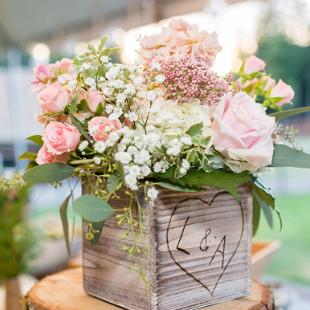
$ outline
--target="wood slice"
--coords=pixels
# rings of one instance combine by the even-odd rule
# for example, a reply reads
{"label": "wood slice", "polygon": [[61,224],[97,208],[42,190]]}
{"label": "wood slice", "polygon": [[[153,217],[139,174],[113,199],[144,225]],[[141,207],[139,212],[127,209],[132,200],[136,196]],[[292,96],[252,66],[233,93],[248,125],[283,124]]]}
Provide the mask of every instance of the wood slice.
{"label": "wood slice", "polygon": [[[48,276],[35,285],[29,292],[28,297],[29,305],[35,310],[116,310],[120,308],[89,296],[83,291],[82,276],[82,268],[74,268],[49,276]],[[274,303],[272,291],[267,287],[256,282],[252,282],[252,291],[250,296],[223,303],[205,308],[207,310],[274,310]]]}

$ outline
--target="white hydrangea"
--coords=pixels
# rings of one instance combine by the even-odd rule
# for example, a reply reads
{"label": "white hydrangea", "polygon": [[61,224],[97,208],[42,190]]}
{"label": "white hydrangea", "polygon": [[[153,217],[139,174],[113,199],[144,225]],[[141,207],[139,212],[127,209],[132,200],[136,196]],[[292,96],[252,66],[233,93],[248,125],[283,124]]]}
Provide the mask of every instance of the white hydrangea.
{"label": "white hydrangea", "polygon": [[153,187],[152,187],[148,189],[147,192],[147,197],[152,201],[153,201],[157,198],[158,194],[158,191]]}
{"label": "white hydrangea", "polygon": [[132,157],[129,153],[122,151],[118,151],[115,155],[115,160],[116,160],[123,164],[129,164],[131,162],[132,158]]}
{"label": "white hydrangea", "polygon": [[111,114],[113,110],[114,106],[111,104],[107,104],[105,107],[105,109],[106,113]]}
{"label": "white hydrangea", "polygon": [[106,149],[107,146],[106,145],[103,141],[99,141],[95,143],[94,146],[94,150],[98,153],[102,154]]}
{"label": "white hydrangea", "polygon": [[83,141],[79,144],[79,145],[78,149],[82,152],[83,151],[88,147],[89,143],[89,142],[85,140]]}
{"label": "white hydrangea", "polygon": [[134,162],[139,165],[147,164],[150,160],[151,156],[149,152],[146,150],[143,149],[141,150],[137,153],[134,156]]}
{"label": "white hydrangea", "polygon": [[99,157],[94,157],[93,160],[96,165],[100,165],[101,163],[101,158]]}
{"label": "white hydrangea", "polygon": [[131,189],[133,190],[137,190],[138,189],[137,182],[137,177],[133,174],[127,174],[125,177],[125,181],[127,186]]}
{"label": "white hydrangea", "polygon": [[159,74],[155,76],[155,81],[160,84],[164,82],[165,80],[165,76],[163,74]]}
{"label": "white hydrangea", "polygon": [[87,85],[91,87],[96,87],[96,82],[94,78],[88,77],[84,80],[84,81],[86,85]]}
{"label": "white hydrangea", "polygon": [[110,59],[111,58],[105,55],[100,58],[100,59],[102,63],[108,63]]}
{"label": "white hydrangea", "polygon": [[123,93],[119,93],[118,95],[117,93],[116,99],[116,103],[119,105],[123,105],[123,103],[124,103],[126,99],[126,95]]}
{"label": "white hydrangea", "polygon": [[181,153],[182,144],[179,140],[175,138],[176,139],[171,140],[168,145],[167,148],[167,154],[170,155],[175,156],[179,155],[180,151]]}

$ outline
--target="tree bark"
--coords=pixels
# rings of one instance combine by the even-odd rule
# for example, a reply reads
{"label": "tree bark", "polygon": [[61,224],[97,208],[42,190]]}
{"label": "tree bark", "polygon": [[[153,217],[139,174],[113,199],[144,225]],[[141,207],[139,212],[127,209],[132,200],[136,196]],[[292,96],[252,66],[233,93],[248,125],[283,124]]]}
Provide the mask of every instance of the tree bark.
{"label": "tree bark", "polygon": [[23,309],[20,298],[21,298],[21,293],[19,281],[17,277],[10,279],[6,280],[5,284],[6,292],[6,310],[21,310]]}

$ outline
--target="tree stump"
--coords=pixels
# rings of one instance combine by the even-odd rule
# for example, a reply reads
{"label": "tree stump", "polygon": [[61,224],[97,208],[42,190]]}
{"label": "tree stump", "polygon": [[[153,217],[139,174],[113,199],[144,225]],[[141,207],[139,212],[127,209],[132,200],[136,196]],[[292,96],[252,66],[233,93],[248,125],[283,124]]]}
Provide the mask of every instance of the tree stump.
{"label": "tree stump", "polygon": [[[87,295],[83,290],[82,277],[82,268],[75,268],[48,276],[36,284],[30,291],[27,298],[30,306],[35,310],[90,310],[116,310],[120,308]],[[257,282],[252,282],[252,288],[251,293],[248,297],[242,298],[205,308],[207,310],[274,310],[274,303],[272,291],[267,287],[262,285]]]}

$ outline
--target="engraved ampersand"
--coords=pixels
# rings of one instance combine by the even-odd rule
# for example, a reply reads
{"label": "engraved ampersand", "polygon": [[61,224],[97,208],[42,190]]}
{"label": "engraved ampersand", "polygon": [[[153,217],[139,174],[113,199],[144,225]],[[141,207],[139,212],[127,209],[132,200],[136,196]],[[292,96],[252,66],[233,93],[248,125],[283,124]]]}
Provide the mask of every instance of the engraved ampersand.
{"label": "engraved ampersand", "polygon": [[221,191],[217,193],[209,200],[203,199],[199,197],[187,198],[182,200],[176,204],[171,214],[167,228],[166,237],[168,251],[174,263],[190,277],[208,290],[211,295],[213,295],[221,279],[229,267],[239,248],[242,239],[244,228],[244,214],[242,205],[233,199],[228,192]]}

